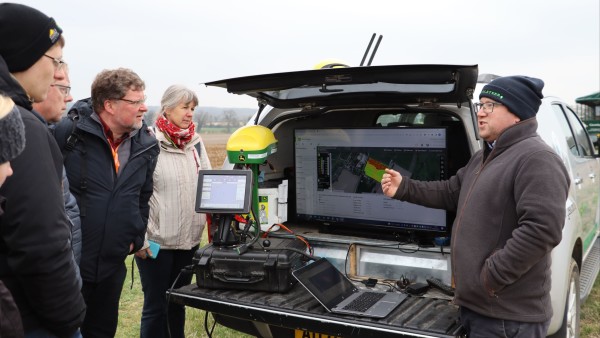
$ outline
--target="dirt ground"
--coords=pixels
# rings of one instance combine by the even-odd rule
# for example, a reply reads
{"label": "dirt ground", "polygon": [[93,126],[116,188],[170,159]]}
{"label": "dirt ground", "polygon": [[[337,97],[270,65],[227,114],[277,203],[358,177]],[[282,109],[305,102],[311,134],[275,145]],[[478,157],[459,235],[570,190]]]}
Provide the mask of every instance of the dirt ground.
{"label": "dirt ground", "polygon": [[221,144],[225,145],[226,144],[228,139],[229,139],[230,134],[224,133],[200,133],[201,136],[206,145],[214,145]]}
{"label": "dirt ground", "polygon": [[201,134],[204,144],[207,150],[210,161],[213,169],[219,169],[221,166],[226,156],[226,145],[230,134]]}

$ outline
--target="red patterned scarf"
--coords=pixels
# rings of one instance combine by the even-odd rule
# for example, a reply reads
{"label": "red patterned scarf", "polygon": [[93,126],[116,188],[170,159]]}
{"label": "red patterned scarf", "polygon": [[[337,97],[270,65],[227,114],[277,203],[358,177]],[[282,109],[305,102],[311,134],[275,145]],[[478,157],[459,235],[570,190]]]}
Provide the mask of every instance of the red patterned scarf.
{"label": "red patterned scarf", "polygon": [[172,123],[162,114],[157,118],[156,125],[159,130],[164,133],[167,138],[178,148],[183,149],[187,143],[191,140],[195,132],[195,126],[192,122],[187,129],[182,129],[178,127]]}

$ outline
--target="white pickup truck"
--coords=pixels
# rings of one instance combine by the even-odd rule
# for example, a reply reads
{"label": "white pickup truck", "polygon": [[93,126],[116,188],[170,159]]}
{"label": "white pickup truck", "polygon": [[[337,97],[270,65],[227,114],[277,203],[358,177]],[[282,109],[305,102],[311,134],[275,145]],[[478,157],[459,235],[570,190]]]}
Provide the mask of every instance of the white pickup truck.
{"label": "white pickup truck", "polygon": [[[259,110],[247,124],[259,124],[272,130],[277,141],[277,152],[267,158],[268,165],[261,166],[261,187],[275,186],[287,179],[289,184],[286,227],[310,242],[316,256],[327,258],[355,281],[371,278],[377,288],[403,293],[407,284],[424,282],[434,277],[450,285],[452,254],[447,242],[454,216],[451,212],[425,208],[384,198],[378,183],[382,167],[392,166],[417,179],[445,179],[455,174],[482,145],[476,122],[476,112],[472,101],[479,87],[477,65],[399,65],[324,69],[253,76],[216,81],[206,85],[225,88],[231,93],[249,95],[257,99]],[[372,319],[328,313],[301,285],[297,284],[285,293],[208,288],[191,285],[170,292],[171,301],[210,311],[219,323],[248,334],[260,337],[459,337],[466,335],[458,320],[458,311],[451,298],[433,287],[422,295],[411,295],[385,319]],[[548,333],[555,337],[578,337],[580,306],[590,291],[600,268],[599,212],[600,166],[597,154],[580,120],[564,102],[554,97],[545,97],[538,113],[539,134],[558,154],[568,169],[571,181],[562,241],[552,252],[552,300],[554,315]],[[269,234],[273,237],[290,237],[289,233],[280,230]],[[232,168],[233,164],[225,163],[223,168]]]}

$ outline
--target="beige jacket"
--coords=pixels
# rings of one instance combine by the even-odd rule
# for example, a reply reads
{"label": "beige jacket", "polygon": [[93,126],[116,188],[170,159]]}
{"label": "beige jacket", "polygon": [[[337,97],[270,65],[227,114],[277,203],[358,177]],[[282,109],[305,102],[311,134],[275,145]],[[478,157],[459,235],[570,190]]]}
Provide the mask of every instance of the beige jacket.
{"label": "beige jacket", "polygon": [[[157,165],[153,175],[153,193],[150,199],[150,213],[146,236],[146,240],[150,240],[160,243],[162,249],[170,249],[189,250],[200,242],[201,235],[206,222],[206,214],[195,213],[195,203],[199,169],[211,169],[210,161],[206,150],[199,134],[196,134],[183,150],[173,146],[159,130],[155,129],[160,148]],[[197,153],[195,145],[201,143],[201,154]],[[149,246],[146,241],[144,248]]]}

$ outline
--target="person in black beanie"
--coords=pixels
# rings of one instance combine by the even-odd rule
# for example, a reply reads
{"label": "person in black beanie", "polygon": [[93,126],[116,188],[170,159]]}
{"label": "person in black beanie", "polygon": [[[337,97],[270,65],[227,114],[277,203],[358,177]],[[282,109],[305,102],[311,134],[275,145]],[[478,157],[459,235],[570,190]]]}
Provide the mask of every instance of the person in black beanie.
{"label": "person in black beanie", "polygon": [[[0,53],[9,72],[14,76],[25,91],[29,102],[40,102],[44,100],[55,75],[61,78],[65,78],[60,69],[64,63],[62,59],[62,52],[65,42],[62,36],[62,30],[56,23],[54,19],[33,8],[23,5],[11,3],[0,3]],[[54,63],[55,69],[47,67],[47,63]],[[35,78],[30,73],[38,74]],[[38,63],[46,65],[41,68]]]}
{"label": "person in black beanie", "polygon": [[25,337],[81,337],[79,330],[85,316],[86,306],[80,291],[81,283],[77,277],[70,241],[70,226],[64,209],[62,193],[62,153],[41,117],[32,111],[32,102],[40,102],[44,100],[52,83],[65,78],[62,59],[64,42],[62,30],[53,19],[33,8],[23,5],[11,3],[0,3],[0,91],[13,100],[23,122],[26,142],[23,151],[11,161],[13,174],[0,189],[0,194],[6,198],[4,213],[0,218],[0,279],[11,292],[21,316]]}
{"label": "person in black beanie", "polygon": [[456,175],[445,181],[422,182],[401,176],[397,171],[386,169],[381,182],[384,194],[392,198],[430,207],[455,211],[457,216],[452,227],[451,248],[452,274],[455,287],[454,303],[460,306],[460,319],[470,338],[494,337],[545,338],[553,314],[550,299],[551,275],[550,269],[551,251],[561,241],[570,179],[562,160],[538,135],[536,115],[542,102],[544,81],[524,76],[508,76],[495,79],[483,88],[476,104],[479,134],[486,143]]}

